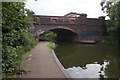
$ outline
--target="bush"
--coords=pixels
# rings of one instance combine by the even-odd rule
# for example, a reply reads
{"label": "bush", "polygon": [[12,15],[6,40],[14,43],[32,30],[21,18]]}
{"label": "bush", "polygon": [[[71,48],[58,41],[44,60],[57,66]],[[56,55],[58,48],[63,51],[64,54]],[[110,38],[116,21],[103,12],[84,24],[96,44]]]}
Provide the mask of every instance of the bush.
{"label": "bush", "polygon": [[51,31],[46,31],[48,32],[45,32],[39,36],[41,40],[42,39],[43,40],[47,40],[51,42],[56,42],[56,38],[57,34],[55,34],[55,33]]}
{"label": "bush", "polygon": [[49,42],[49,44],[47,46],[48,48],[54,50],[55,48],[55,44],[53,42]]}
{"label": "bush", "polygon": [[30,16],[29,17],[27,13],[29,12],[29,15],[31,12],[29,10],[24,8],[24,5],[26,5],[22,2],[3,2],[2,5],[2,15],[3,13],[2,18],[2,72],[3,78],[5,78],[11,75],[19,73],[23,73],[24,71],[21,67],[22,60],[25,53],[28,51],[37,43],[34,38],[34,35],[28,31],[29,26],[32,26],[31,20]]}
{"label": "bush", "polygon": [[23,45],[15,46],[16,47],[10,46],[5,46],[2,51],[3,56],[2,54],[3,61],[2,62],[2,67],[3,77],[7,77],[9,75],[18,74],[19,73],[23,73],[24,71],[25,70],[21,69],[21,66],[22,60],[26,52],[30,50],[32,48],[33,48],[36,43],[37,43],[34,38],[33,34],[32,34],[28,32],[29,33],[25,33],[23,34],[27,37],[24,38],[24,43],[23,41],[24,44]]}
{"label": "bush", "polygon": [[102,39],[102,43],[107,44],[118,44],[118,37],[112,36],[104,36]]}

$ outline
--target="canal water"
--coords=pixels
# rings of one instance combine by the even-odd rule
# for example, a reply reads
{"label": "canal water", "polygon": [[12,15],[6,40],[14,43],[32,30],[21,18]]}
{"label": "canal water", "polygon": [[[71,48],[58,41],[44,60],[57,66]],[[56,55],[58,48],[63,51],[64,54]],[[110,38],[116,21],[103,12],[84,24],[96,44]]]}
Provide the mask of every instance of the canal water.
{"label": "canal water", "polygon": [[55,52],[62,65],[63,65],[67,73],[73,78],[118,78],[119,76],[120,67],[119,69],[120,60],[120,57],[118,51],[118,46],[109,45],[97,44],[87,44],[71,43],[61,43],[57,44],[57,45],[55,49]]}

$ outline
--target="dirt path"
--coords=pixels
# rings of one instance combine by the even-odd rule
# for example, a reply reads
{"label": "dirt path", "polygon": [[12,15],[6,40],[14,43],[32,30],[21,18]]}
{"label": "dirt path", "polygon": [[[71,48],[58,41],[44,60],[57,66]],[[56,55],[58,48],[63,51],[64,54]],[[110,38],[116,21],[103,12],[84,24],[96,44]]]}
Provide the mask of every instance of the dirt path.
{"label": "dirt path", "polygon": [[39,44],[35,46],[36,47],[32,49],[26,56],[25,61],[24,59],[23,64],[29,72],[27,74],[23,74],[18,77],[25,78],[65,78],[64,74],[63,73],[59,67],[58,66],[53,57],[53,56],[47,47],[46,47],[49,42],[40,42]]}

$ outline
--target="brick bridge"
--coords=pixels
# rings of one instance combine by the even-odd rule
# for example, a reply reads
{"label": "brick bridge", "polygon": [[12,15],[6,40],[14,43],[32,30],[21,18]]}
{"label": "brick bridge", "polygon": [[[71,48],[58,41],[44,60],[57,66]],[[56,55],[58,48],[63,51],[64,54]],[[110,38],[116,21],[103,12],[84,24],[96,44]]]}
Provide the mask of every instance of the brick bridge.
{"label": "brick bridge", "polygon": [[[42,34],[40,33],[48,31],[52,31],[56,33],[57,33],[58,37],[62,39],[63,40],[69,40],[79,42],[83,40],[96,40],[94,41],[100,40],[102,36],[104,36],[106,32],[105,25],[105,17],[102,16],[98,18],[87,18],[87,14],[80,14],[72,12],[63,16],[50,16],[36,15],[35,17],[39,18],[39,24],[37,23],[34,25],[34,32],[37,36],[37,34]],[[36,20],[34,21],[38,22]]]}

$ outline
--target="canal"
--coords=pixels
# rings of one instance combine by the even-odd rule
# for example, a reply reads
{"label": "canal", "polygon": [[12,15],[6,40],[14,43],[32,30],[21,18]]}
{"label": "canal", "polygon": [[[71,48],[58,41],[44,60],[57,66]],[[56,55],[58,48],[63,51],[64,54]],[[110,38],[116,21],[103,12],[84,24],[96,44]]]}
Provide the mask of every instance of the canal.
{"label": "canal", "polygon": [[87,44],[71,43],[60,43],[56,45],[55,52],[62,65],[63,65],[67,73],[73,78],[118,78],[119,76],[120,67],[119,69],[120,60],[120,57],[118,51],[118,46],[109,45],[97,44]]}

